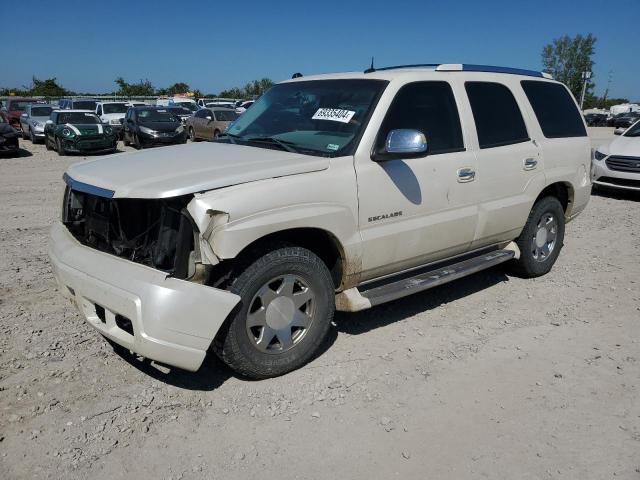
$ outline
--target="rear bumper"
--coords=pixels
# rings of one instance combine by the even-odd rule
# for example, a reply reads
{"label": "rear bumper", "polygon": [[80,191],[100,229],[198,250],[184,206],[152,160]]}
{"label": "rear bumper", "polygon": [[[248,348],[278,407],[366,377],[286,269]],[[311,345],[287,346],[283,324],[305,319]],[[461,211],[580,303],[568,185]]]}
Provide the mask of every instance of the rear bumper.
{"label": "rear bumper", "polygon": [[[55,277],[63,294],[71,299],[87,322],[102,334],[118,344],[144,357],[187,370],[196,371],[200,366],[215,335],[231,311],[240,300],[238,296],[229,292],[190,282],[169,277],[163,272],[116,257],[84,246],[77,242],[61,222],[55,222],[51,231],[49,254]],[[131,328],[129,332],[122,328],[123,319],[130,321]]]}

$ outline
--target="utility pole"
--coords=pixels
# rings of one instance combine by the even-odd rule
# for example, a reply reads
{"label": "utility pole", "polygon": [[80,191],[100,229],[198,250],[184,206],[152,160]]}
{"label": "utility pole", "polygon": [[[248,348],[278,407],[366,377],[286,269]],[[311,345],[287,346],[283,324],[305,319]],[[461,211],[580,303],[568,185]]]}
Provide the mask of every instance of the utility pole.
{"label": "utility pole", "polygon": [[610,86],[612,79],[613,70],[610,70],[609,72],[607,86],[604,94],[602,100],[602,107],[605,107],[607,98],[608,96]]}
{"label": "utility pole", "polygon": [[587,83],[590,78],[591,78],[592,72],[590,71],[586,71],[582,73],[583,86],[580,105],[580,109],[583,110],[583,107],[586,90]]}

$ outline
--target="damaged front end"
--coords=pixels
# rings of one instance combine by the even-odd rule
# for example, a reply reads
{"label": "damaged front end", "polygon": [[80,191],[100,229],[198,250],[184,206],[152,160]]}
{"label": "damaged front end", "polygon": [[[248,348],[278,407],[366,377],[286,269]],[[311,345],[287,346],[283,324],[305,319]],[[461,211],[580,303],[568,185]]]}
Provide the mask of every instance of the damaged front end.
{"label": "damaged front end", "polygon": [[76,240],[85,246],[160,270],[175,278],[182,279],[190,279],[195,275],[197,254],[197,228],[186,208],[193,196],[189,195],[164,199],[148,199],[114,198],[99,191],[84,191],[69,182],[64,195],[62,215],[63,223]]}

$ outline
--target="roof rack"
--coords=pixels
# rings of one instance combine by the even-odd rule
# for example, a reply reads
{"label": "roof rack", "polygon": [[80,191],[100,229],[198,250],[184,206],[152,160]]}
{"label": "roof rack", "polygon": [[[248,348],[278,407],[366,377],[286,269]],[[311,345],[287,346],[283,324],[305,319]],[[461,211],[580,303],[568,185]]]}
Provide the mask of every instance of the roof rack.
{"label": "roof rack", "polygon": [[481,72],[502,73],[551,79],[553,78],[549,73],[531,70],[515,68],[486,65],[468,64],[410,64],[368,69],[363,73],[371,73],[377,71],[393,70],[397,69],[414,68],[432,68],[436,71],[464,71]]}

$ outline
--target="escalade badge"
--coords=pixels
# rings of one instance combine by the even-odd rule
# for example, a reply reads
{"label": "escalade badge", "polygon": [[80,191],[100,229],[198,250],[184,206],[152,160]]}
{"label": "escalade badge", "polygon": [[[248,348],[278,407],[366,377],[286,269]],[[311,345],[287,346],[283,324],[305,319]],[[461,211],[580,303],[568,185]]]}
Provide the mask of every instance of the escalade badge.
{"label": "escalade badge", "polygon": [[385,220],[391,218],[402,216],[403,211],[398,211],[390,213],[374,216],[368,218],[368,222],[373,222],[381,220]]}

